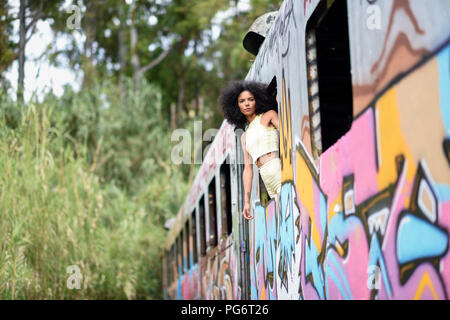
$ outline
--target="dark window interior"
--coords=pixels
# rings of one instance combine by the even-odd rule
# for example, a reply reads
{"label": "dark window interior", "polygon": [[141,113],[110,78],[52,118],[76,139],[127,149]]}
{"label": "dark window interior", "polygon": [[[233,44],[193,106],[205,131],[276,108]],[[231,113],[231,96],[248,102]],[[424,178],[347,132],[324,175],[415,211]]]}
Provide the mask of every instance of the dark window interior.
{"label": "dark window interior", "polygon": [[208,190],[209,213],[209,224],[210,228],[209,241],[209,245],[214,246],[218,245],[217,244],[217,214],[216,193],[215,178],[213,178],[209,185]]}
{"label": "dark window interior", "polygon": [[193,258],[193,262],[195,265],[198,261],[197,242],[197,230],[196,217],[196,213],[195,209],[192,213],[191,218],[191,223],[192,229],[191,227],[192,237],[192,242]]}
{"label": "dark window interior", "polygon": [[182,274],[184,274],[185,273],[187,268],[186,261],[186,246],[185,237],[185,233],[184,229],[182,229],[179,237],[180,237],[181,252],[182,270]]}
{"label": "dark window interior", "polygon": [[277,101],[277,80],[276,76],[274,76],[271,81],[267,88],[267,93],[271,100],[272,99],[274,102]]}
{"label": "dark window interior", "polygon": [[[180,276],[183,272],[183,258],[182,245],[180,239],[180,235],[178,235],[177,239],[176,237],[177,251],[177,272],[181,269],[181,273],[177,275]],[[181,268],[180,267],[181,265]]]}
{"label": "dark window interior", "polygon": [[202,256],[206,254],[206,236],[205,217],[205,205],[204,196],[202,196],[199,202],[200,220],[200,232],[201,254]]}
{"label": "dark window interior", "polygon": [[175,244],[172,244],[169,255],[168,264],[168,275],[169,281],[168,279],[168,284],[170,284],[174,281],[174,277],[173,270],[176,259],[176,253]]}
{"label": "dark window interior", "polygon": [[186,247],[186,258],[187,270],[189,270],[191,265],[190,256],[190,231],[189,218],[186,222],[185,228],[185,232],[186,238],[185,237]]}
{"label": "dark window interior", "polygon": [[221,190],[222,212],[222,232],[227,235],[231,234],[232,230],[232,222],[231,201],[230,166],[226,161],[221,165],[220,172],[220,184]]}
{"label": "dark window interior", "polygon": [[[317,62],[318,86],[318,92],[320,104],[320,116],[322,151],[323,152],[331,146],[350,129],[353,117],[353,108],[351,74],[348,28],[347,7],[347,1],[341,0],[334,0],[330,7],[330,1],[321,1],[312,17],[308,23],[307,32],[315,31]],[[310,96],[310,100],[315,97]]]}

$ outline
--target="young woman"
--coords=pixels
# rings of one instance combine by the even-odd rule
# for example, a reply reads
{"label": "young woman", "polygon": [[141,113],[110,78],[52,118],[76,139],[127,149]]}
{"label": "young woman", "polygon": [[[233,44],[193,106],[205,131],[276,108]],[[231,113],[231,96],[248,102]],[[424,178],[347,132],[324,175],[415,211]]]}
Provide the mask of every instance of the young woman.
{"label": "young woman", "polygon": [[270,197],[274,198],[281,188],[281,162],[279,156],[279,124],[277,110],[277,102],[267,92],[267,85],[261,83],[249,81],[239,81],[231,83],[222,92],[219,98],[219,102],[223,110],[225,119],[230,123],[238,128],[245,130],[241,138],[242,147],[244,154],[244,164],[243,181],[245,196],[245,200],[243,214],[246,219],[253,219],[250,213],[250,198],[252,186],[253,172],[253,162],[257,165],[259,172],[268,192]]}

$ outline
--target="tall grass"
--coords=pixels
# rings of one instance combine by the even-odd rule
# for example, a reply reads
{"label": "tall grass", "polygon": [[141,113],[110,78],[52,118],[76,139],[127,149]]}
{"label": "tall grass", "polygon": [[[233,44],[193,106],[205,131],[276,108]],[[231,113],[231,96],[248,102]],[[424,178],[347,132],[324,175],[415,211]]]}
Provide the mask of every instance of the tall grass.
{"label": "tall grass", "polygon": [[[59,116],[57,103],[45,103],[26,106],[13,116],[14,124],[3,112],[0,124],[0,298],[5,299],[153,299],[161,298],[161,249],[165,233],[160,223],[169,213],[162,216],[151,212],[164,206],[164,199],[173,196],[172,207],[186,190],[180,182],[176,192],[170,189],[171,178],[175,186],[180,179],[174,168],[168,167],[166,174],[167,185],[162,185],[159,180],[145,182],[133,198],[112,180],[105,181],[98,174],[98,161],[105,152],[99,146],[93,156],[89,152],[87,144],[76,140],[68,132],[64,117]],[[163,197],[156,206],[152,208],[152,198]],[[71,265],[80,272],[81,278],[71,272]],[[74,287],[74,279],[79,279],[80,289]],[[3,107],[9,103],[2,100]]]}

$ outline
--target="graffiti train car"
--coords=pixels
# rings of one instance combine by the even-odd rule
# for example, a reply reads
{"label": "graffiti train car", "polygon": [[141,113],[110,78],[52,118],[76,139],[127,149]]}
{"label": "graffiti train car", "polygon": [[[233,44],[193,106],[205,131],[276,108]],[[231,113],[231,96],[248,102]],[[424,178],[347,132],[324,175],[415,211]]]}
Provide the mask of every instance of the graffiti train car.
{"label": "graffiti train car", "polygon": [[280,125],[280,157],[282,161],[282,190],[269,202],[262,182],[255,167],[251,204],[254,220],[246,221],[242,215],[243,202],[241,133],[225,121],[211,145],[193,185],[168,234],[164,264],[164,297],[168,299],[448,299],[450,292],[450,254],[449,250],[450,202],[450,2],[446,0],[370,0],[285,0],[258,50],[247,79],[261,81],[276,87]]}

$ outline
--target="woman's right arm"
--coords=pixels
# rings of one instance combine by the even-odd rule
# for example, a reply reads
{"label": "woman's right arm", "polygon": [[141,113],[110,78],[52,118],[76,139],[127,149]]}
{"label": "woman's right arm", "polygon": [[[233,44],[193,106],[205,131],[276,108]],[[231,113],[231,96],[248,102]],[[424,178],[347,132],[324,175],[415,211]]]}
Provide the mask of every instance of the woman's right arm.
{"label": "woman's right arm", "polygon": [[249,154],[246,149],[245,131],[241,138],[242,147],[244,154],[244,168],[243,175],[244,197],[244,207],[243,212],[244,218],[249,220],[254,218],[250,214],[250,201],[252,185],[253,175],[253,165]]}

